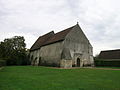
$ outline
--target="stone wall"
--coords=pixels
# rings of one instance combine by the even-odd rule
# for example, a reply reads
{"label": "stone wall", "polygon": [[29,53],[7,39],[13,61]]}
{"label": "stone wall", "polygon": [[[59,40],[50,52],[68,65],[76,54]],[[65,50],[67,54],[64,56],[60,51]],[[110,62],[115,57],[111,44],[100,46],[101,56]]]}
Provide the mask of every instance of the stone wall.
{"label": "stone wall", "polygon": [[40,56],[39,52],[40,54],[40,49],[36,50],[35,50],[31,52],[30,53],[30,60],[32,65],[38,65],[39,61],[39,56],[40,58],[39,54]]}
{"label": "stone wall", "polygon": [[60,62],[60,67],[63,68],[72,68],[72,60],[68,60],[62,59]]}
{"label": "stone wall", "polygon": [[91,65],[94,61],[93,60],[93,56],[92,47],[89,41],[79,26],[75,26],[77,27],[74,27],[72,31],[67,35],[65,40],[64,43],[64,47],[66,47],[70,49],[70,51],[72,58],[73,62],[72,60],[73,63],[71,64],[76,65],[77,61],[75,60],[78,58],[80,58],[81,61],[83,61],[83,65]]}
{"label": "stone wall", "polygon": [[30,55],[33,59],[31,59],[31,62],[36,65],[45,65],[60,66],[65,68],[68,67],[77,66],[78,63],[77,62],[78,57],[80,60],[80,67],[88,65],[92,65],[94,64],[92,47],[89,41],[79,26],[80,25],[76,25],[68,34],[65,38],[65,40],[60,42],[58,42],[44,46],[43,46],[39,49],[31,52]]}
{"label": "stone wall", "polygon": [[42,47],[38,50],[32,51],[30,55],[32,58],[32,54],[34,56],[33,58],[33,62],[36,58],[37,56],[37,59],[35,63],[37,64],[35,65],[46,65],[59,66],[60,64],[62,50],[63,46],[63,42],[61,42],[63,41],[59,42],[48,45]]}

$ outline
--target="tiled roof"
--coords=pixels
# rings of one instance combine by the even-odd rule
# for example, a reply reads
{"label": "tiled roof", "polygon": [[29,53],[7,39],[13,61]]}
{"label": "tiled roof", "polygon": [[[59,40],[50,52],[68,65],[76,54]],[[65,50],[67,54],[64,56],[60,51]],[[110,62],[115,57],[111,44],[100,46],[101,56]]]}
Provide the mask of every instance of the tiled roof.
{"label": "tiled roof", "polygon": [[66,29],[62,31],[55,34],[54,33],[53,31],[42,36],[37,39],[37,40],[33,45],[30,50],[31,51],[38,49],[42,46],[43,46],[57,42],[64,40],[66,35],[71,31],[74,26],[71,27]]}
{"label": "tiled roof", "polygon": [[47,41],[46,41],[45,45],[53,43],[59,41],[64,40],[65,36],[70,32],[68,31],[71,31],[74,26],[69,28],[68,28],[62,31],[55,34]]}
{"label": "tiled roof", "polygon": [[113,50],[101,51],[100,55],[99,53],[99,58],[104,59],[120,59],[120,49],[116,49],[118,50]]}
{"label": "tiled roof", "polygon": [[32,51],[38,49],[43,45],[44,45],[47,40],[54,35],[54,32],[52,31],[42,36],[40,36],[32,46],[30,49],[30,51]]}

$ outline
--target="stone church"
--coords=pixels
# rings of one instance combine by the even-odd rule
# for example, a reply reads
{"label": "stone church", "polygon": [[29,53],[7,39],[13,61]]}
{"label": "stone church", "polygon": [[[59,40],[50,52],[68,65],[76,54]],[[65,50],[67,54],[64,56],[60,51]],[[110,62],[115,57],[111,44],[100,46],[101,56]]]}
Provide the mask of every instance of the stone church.
{"label": "stone church", "polygon": [[53,66],[65,68],[77,67],[90,66],[94,66],[93,53],[93,48],[89,41],[83,32],[78,23],[77,24],[71,27],[57,33],[54,33],[54,31],[52,31],[42,36],[40,36],[32,46],[30,49],[30,56],[31,64],[34,65]]}

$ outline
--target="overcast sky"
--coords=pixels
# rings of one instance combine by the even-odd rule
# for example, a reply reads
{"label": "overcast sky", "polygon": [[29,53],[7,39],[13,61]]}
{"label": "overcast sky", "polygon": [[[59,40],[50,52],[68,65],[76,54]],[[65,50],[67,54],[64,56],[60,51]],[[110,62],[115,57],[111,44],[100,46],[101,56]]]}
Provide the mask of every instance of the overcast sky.
{"label": "overcast sky", "polygon": [[42,35],[48,32],[53,30],[56,32],[60,31],[66,28],[70,27],[74,25],[78,22],[83,31],[86,35],[90,41],[93,46],[94,50],[94,55],[99,53],[101,50],[114,49],[120,49],[120,0],[0,0],[0,41],[2,41],[6,38],[8,38],[12,37],[16,35],[24,36],[26,40],[27,46],[27,48],[30,48],[37,38]]}

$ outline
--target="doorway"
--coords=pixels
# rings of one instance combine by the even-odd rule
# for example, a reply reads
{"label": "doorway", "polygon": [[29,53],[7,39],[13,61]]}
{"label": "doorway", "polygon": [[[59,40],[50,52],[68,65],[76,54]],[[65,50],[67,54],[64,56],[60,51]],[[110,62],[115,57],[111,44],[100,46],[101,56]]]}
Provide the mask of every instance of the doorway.
{"label": "doorway", "polygon": [[41,57],[39,57],[38,67],[39,66],[41,65]]}
{"label": "doorway", "polygon": [[80,58],[77,58],[77,67],[80,67]]}

